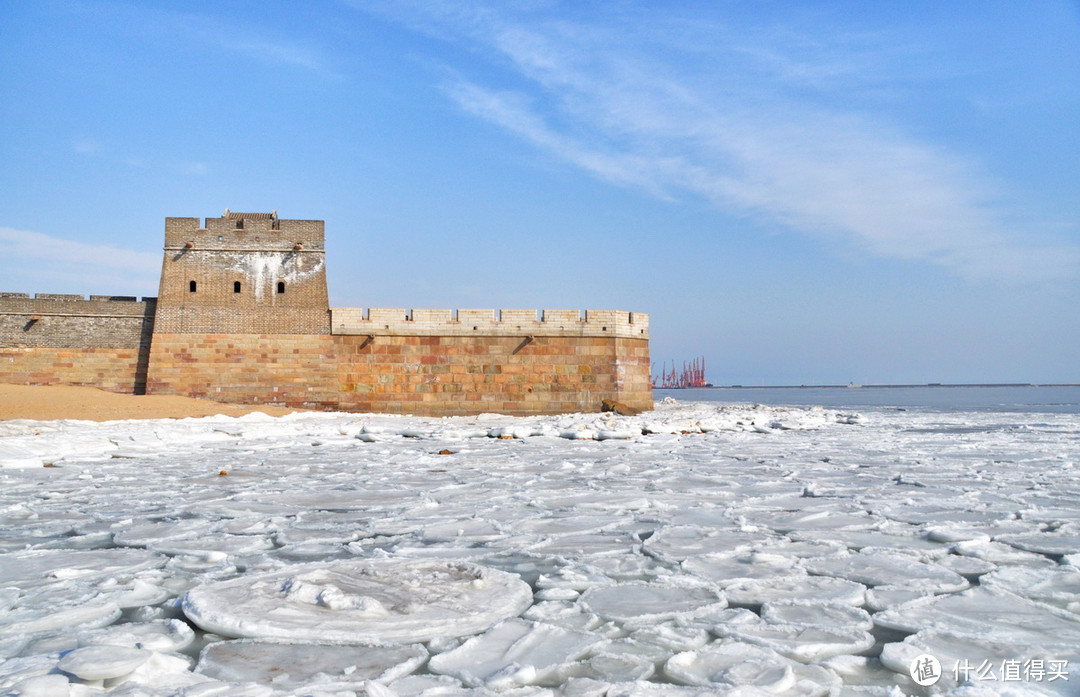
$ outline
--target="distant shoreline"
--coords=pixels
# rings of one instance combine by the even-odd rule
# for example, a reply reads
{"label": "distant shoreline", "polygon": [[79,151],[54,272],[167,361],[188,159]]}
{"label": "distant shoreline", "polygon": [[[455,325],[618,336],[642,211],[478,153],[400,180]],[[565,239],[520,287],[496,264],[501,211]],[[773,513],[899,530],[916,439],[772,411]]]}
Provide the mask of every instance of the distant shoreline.
{"label": "distant shoreline", "polygon": [[653,390],[762,390],[825,389],[898,389],[925,388],[991,388],[1060,387],[1080,387],[1080,383],[927,383],[925,384],[838,384],[808,385],[711,385],[699,387],[654,387]]}

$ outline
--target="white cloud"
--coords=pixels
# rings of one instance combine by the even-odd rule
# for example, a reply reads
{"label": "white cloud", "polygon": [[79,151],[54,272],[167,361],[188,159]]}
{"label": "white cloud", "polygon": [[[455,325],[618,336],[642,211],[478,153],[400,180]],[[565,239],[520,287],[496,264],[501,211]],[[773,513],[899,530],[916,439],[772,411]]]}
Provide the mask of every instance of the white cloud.
{"label": "white cloud", "polygon": [[599,21],[569,21],[543,13],[519,14],[488,9],[463,15],[443,10],[425,12],[423,4],[410,10],[427,15],[426,31],[440,37],[464,39],[492,57],[492,66],[508,69],[510,88],[488,86],[495,78],[457,77],[445,90],[464,110],[514,133],[540,149],[602,179],[667,198],[694,193],[727,211],[859,249],[874,256],[929,261],[965,277],[1035,279],[1075,277],[1080,269],[1080,247],[1056,241],[1030,219],[1016,225],[1015,203],[976,163],[944,146],[905,133],[900,114],[847,106],[857,96],[897,91],[899,63],[918,62],[912,74],[928,70],[926,53],[908,51],[893,37],[864,34],[837,36],[825,41],[785,28],[735,26],[713,17],[689,18],[666,14],[613,13]]}
{"label": "white cloud", "polygon": [[[48,292],[131,295],[156,293],[162,259],[160,254],[123,249],[109,245],[97,245],[74,241],[36,232],[0,226],[0,245],[4,250],[0,273],[6,286],[0,290],[11,292]],[[20,287],[7,287],[13,284]]]}

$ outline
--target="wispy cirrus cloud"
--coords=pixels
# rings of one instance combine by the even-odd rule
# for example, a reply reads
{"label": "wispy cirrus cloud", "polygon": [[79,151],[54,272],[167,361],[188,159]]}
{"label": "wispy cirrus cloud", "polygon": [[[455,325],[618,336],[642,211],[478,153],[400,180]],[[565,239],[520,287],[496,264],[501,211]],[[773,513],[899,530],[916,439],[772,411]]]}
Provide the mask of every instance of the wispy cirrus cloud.
{"label": "wispy cirrus cloud", "polygon": [[5,250],[0,264],[0,274],[4,279],[5,287],[0,290],[15,292],[58,292],[106,294],[155,293],[157,288],[161,262],[160,254],[125,249],[106,244],[90,244],[32,231],[0,226],[0,246]]}
{"label": "wispy cirrus cloud", "polygon": [[975,158],[906,131],[902,116],[903,92],[933,71],[933,50],[908,46],[900,37],[864,32],[833,33],[824,41],[790,23],[747,24],[720,12],[691,15],[630,5],[602,16],[546,12],[545,5],[524,4],[525,11],[473,4],[467,8],[423,3],[379,10],[433,36],[466,44],[491,62],[483,76],[453,65],[444,89],[460,108],[519,136],[542,151],[618,185],[638,187],[660,197],[702,196],[725,211],[884,257],[926,261],[965,277],[1034,280],[1075,277],[1080,269],[1080,246],[1056,239],[1034,219],[1021,220],[1022,201],[1013,200]]}
{"label": "wispy cirrus cloud", "polygon": [[113,19],[116,30],[152,42],[157,46],[175,44],[195,53],[210,51],[232,55],[240,59],[278,68],[296,68],[324,77],[339,78],[332,55],[322,48],[318,41],[309,38],[295,26],[286,26],[276,23],[274,12],[261,13],[254,20],[238,16],[228,4],[195,10],[154,7],[143,4],[122,5],[97,5],[87,8],[68,8],[76,12],[92,12],[95,16],[106,15]]}

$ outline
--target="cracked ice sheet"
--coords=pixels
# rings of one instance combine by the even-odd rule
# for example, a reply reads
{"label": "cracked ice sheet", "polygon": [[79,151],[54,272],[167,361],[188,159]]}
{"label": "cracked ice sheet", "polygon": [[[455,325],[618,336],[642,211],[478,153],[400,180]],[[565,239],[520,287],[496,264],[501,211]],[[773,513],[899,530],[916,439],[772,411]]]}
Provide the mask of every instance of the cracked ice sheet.
{"label": "cracked ice sheet", "polygon": [[[827,410],[661,403],[641,417],[587,414],[521,418],[492,415],[438,419],[383,415],[323,414],[94,423],[13,421],[0,424],[0,622],[0,691],[70,687],[70,694],[298,694],[335,684],[371,694],[491,694],[485,690],[552,690],[554,694],[711,694],[743,680],[746,694],[768,683],[777,694],[817,694],[843,683],[855,694],[887,694],[891,685],[911,692],[904,664],[912,650],[938,650],[946,672],[954,661],[1006,660],[1008,647],[1017,646],[1015,659],[1076,660],[1068,645],[1080,634],[1076,564],[1080,561],[1080,419],[1075,415],[869,411],[860,416]],[[199,652],[223,639],[199,629],[180,609],[186,592],[209,593],[234,579],[291,578],[317,570],[381,559],[471,564],[514,575],[530,587],[522,616],[486,631],[482,623],[424,642],[431,662],[363,648],[368,674],[348,660],[283,685],[247,653],[306,656],[325,643],[316,623],[294,652],[247,638],[242,671],[199,670]],[[299,599],[318,612],[339,604],[323,585],[311,598],[281,594],[264,610],[280,614]],[[84,649],[60,667],[64,652],[113,644],[130,647],[130,664]],[[778,675],[717,669],[730,658],[747,655]],[[998,598],[980,613],[964,611],[969,584]],[[1072,682],[1018,684],[1033,693],[1080,682],[1080,668],[1068,663]],[[363,640],[393,647],[413,642],[375,631]],[[479,652],[490,669],[483,678],[461,669]],[[882,638],[866,649],[867,621]],[[224,645],[204,665],[224,663]]]}

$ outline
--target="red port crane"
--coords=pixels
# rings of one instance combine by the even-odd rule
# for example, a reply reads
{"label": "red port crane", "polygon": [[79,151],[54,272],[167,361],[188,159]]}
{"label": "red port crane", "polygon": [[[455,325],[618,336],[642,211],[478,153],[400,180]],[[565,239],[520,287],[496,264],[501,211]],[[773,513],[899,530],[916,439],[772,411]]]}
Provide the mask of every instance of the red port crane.
{"label": "red port crane", "polygon": [[673,360],[669,371],[665,360],[660,375],[653,377],[652,384],[654,388],[663,388],[672,389],[704,387],[708,386],[705,377],[706,366],[704,357],[694,359],[688,363],[684,360],[682,370],[678,370]]}

